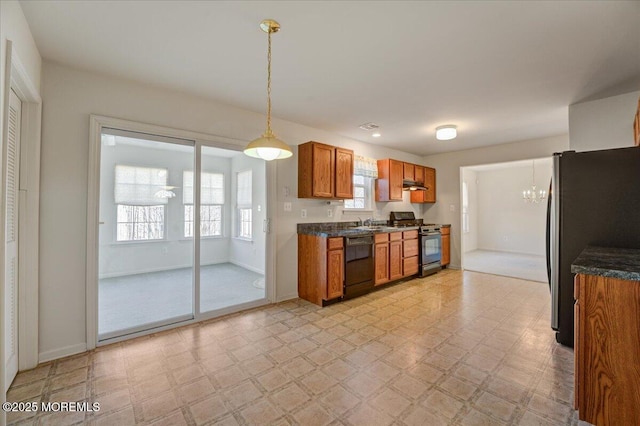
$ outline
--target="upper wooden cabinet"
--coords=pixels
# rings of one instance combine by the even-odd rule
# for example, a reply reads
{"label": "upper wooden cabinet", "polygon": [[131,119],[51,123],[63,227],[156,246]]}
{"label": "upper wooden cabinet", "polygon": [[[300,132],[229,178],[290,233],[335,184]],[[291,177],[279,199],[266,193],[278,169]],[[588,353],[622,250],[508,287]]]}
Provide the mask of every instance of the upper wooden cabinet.
{"label": "upper wooden cabinet", "polygon": [[400,161],[389,159],[377,160],[378,168],[378,177],[375,190],[376,194],[375,201],[402,201],[402,183],[404,175],[404,163]]}
{"label": "upper wooden cabinet", "polygon": [[436,176],[435,169],[429,167],[415,166],[416,182],[422,182],[427,189],[424,191],[411,191],[411,203],[436,203]]}
{"label": "upper wooden cabinet", "polygon": [[415,178],[415,165],[410,163],[404,163],[403,168],[403,178],[407,180],[418,180],[416,179]]}
{"label": "upper wooden cabinet", "polygon": [[298,146],[298,198],[314,198],[353,199],[353,185],[354,155],[352,150],[340,148],[317,142],[311,141]]}

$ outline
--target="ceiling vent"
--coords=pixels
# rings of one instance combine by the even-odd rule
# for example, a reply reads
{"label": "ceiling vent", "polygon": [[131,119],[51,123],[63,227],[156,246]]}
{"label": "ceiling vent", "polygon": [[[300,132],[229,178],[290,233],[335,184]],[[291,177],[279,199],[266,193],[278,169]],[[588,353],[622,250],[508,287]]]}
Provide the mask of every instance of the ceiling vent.
{"label": "ceiling vent", "polygon": [[359,128],[361,129],[369,131],[372,130],[377,129],[380,127],[377,124],[370,122],[360,125]]}

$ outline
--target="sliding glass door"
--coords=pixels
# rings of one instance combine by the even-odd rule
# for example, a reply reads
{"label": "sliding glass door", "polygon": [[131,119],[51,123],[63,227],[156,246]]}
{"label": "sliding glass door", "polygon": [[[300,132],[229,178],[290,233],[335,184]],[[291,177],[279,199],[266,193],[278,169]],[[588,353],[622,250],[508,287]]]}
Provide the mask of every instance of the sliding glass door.
{"label": "sliding glass door", "polygon": [[265,275],[266,240],[266,175],[265,162],[247,157],[238,151],[204,146],[199,142],[112,129],[102,128],[100,157],[98,317],[98,342],[104,342],[184,322],[204,319],[266,302]]}
{"label": "sliding glass door", "polygon": [[178,194],[182,191],[182,170],[193,169],[195,148],[193,142],[105,129],[102,135],[100,190],[98,329],[99,341],[194,318],[193,265],[193,240],[184,239],[180,229],[173,219],[182,215]]}

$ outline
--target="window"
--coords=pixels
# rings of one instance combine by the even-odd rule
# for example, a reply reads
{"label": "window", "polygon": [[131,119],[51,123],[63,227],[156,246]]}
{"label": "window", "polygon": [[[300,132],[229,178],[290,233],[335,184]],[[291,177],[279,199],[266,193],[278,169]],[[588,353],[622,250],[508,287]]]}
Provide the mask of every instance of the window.
{"label": "window", "polygon": [[344,200],[344,209],[364,209],[368,206],[367,199],[367,195],[370,191],[370,179],[360,175],[353,175],[354,191],[354,198],[349,200]]}
{"label": "window", "polygon": [[239,238],[252,239],[252,170],[240,172],[237,173],[237,211],[238,227],[237,234]]}
{"label": "window", "polygon": [[[201,172],[201,188],[200,195],[201,199],[200,212],[200,237],[217,236],[222,236],[222,208],[224,204],[224,175],[221,173],[213,173]],[[194,194],[194,186],[193,171],[183,171],[183,181],[184,189],[183,193],[184,215],[184,237],[194,237],[194,225],[195,221],[193,204]]]}
{"label": "window", "polygon": [[469,205],[468,196],[468,190],[467,183],[463,181],[462,186],[462,218],[463,222],[462,226],[463,230],[463,233],[470,233],[469,218],[469,212],[468,203]]}
{"label": "window", "polygon": [[116,241],[134,241],[155,240],[164,239],[165,206],[169,200],[158,195],[159,191],[165,190],[167,182],[167,169],[116,165],[115,174],[114,199],[117,206],[116,219]]}

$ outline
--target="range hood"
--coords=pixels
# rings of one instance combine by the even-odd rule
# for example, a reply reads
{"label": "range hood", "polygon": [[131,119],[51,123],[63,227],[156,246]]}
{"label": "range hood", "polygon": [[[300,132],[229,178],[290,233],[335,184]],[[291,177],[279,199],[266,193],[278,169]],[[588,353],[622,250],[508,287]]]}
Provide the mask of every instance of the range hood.
{"label": "range hood", "polygon": [[408,190],[413,191],[418,190],[422,191],[426,191],[427,189],[422,182],[418,182],[411,180],[403,179],[403,190]]}

